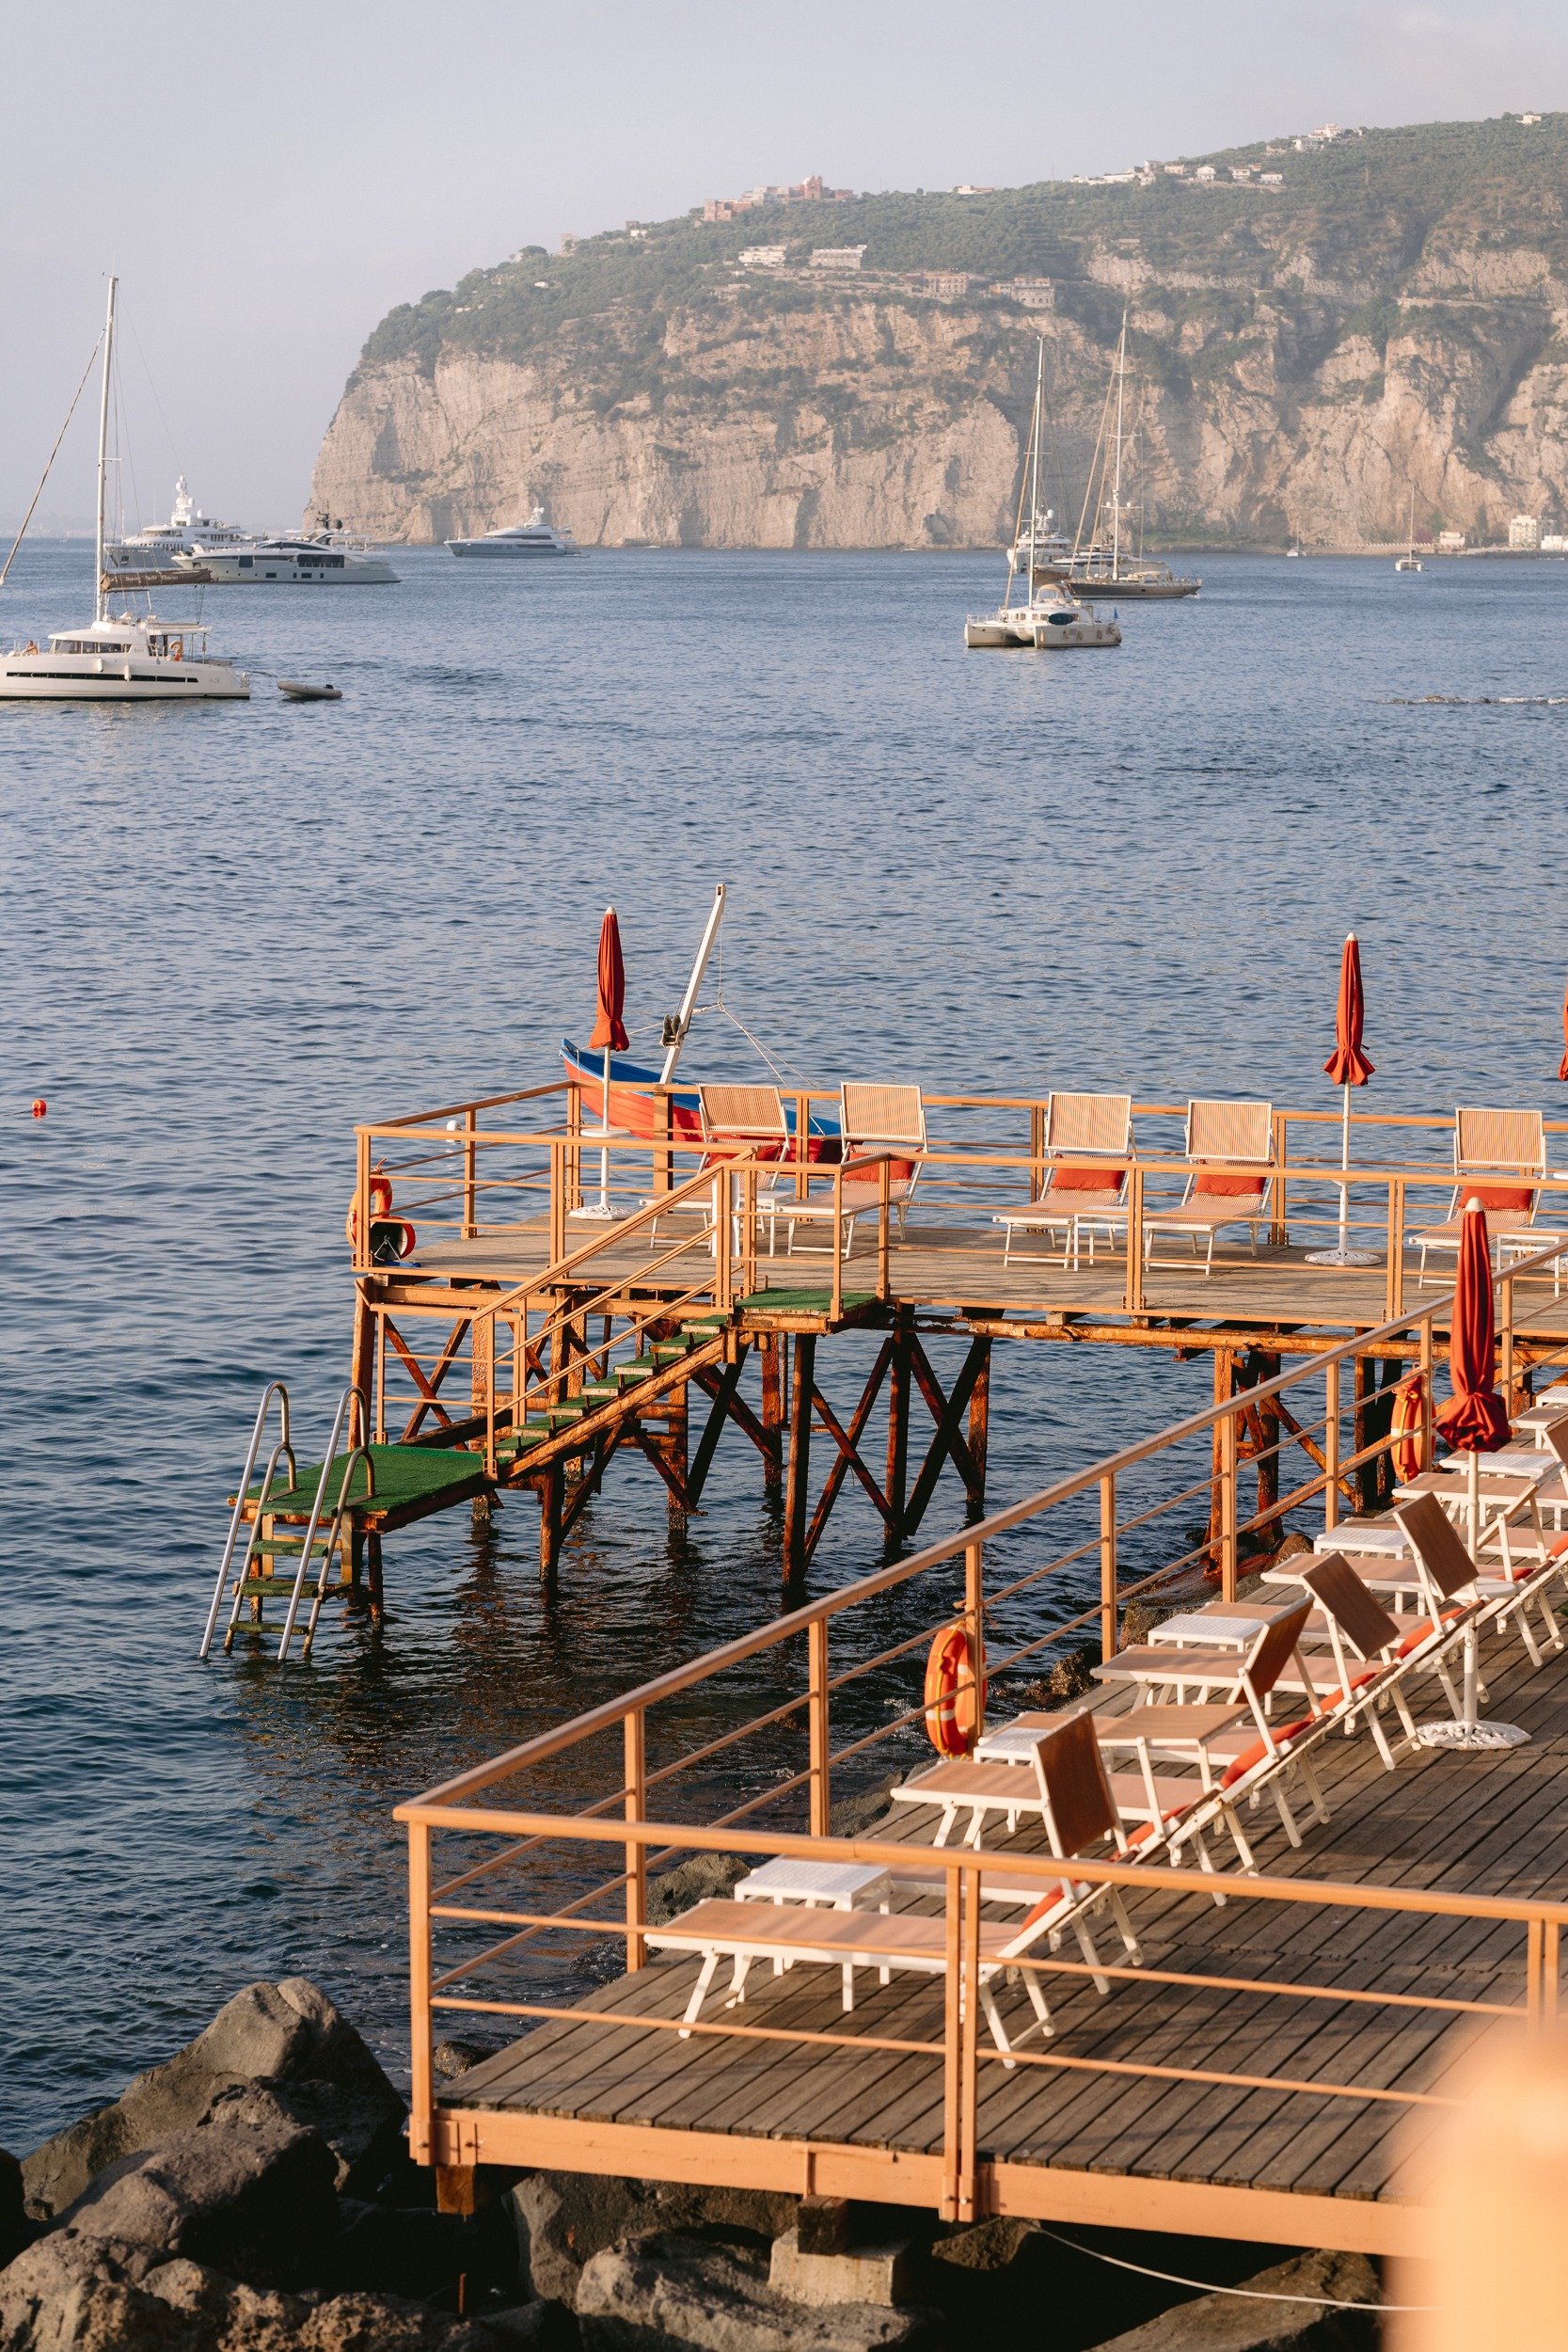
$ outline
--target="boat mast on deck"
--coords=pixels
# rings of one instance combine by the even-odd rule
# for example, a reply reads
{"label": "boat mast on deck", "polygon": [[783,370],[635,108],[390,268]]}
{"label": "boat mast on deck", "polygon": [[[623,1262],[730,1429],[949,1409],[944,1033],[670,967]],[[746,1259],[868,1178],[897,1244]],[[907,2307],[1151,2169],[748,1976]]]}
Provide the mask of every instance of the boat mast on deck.
{"label": "boat mast on deck", "polygon": [[106,482],[106,456],[110,384],[116,298],[117,278],[109,278],[102,384],[97,484],[97,507],[94,612],[95,626],[105,618],[104,570]]}

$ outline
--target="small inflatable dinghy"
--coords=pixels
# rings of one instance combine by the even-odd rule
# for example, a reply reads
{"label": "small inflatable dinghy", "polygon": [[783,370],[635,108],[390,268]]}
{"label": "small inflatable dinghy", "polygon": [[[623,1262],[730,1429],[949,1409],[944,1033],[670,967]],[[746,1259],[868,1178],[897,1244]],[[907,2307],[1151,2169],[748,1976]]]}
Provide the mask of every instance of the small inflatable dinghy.
{"label": "small inflatable dinghy", "polygon": [[341,691],[328,683],[320,686],[279,678],[278,683],[281,691],[287,698],[301,701],[342,700]]}

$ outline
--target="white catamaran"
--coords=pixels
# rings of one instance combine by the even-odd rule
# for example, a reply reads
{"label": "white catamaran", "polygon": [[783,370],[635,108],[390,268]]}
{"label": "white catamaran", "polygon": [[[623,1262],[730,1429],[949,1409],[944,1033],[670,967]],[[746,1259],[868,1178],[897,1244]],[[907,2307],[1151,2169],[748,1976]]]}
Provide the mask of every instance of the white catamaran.
{"label": "white catamaran", "polygon": [[125,572],[111,583],[104,566],[108,417],[117,279],[110,278],[104,332],[97,485],[94,616],[89,625],[48,633],[42,648],[33,640],[0,656],[0,700],[39,702],[250,699],[250,679],[229,660],[207,652],[207,628],[200,622],[163,622],[153,615],[109,617],[108,594],[199,583],[204,576],[152,570]]}
{"label": "white catamaran", "polygon": [[[1004,598],[995,613],[969,616],[963,639],[968,649],[1029,646],[1039,650],[1117,646],[1123,641],[1116,619],[1101,620],[1093,608],[1064,586],[1050,584],[1051,573],[1036,564],[1047,534],[1053,544],[1059,536],[1051,531],[1052,516],[1039,508],[1040,445],[1043,412],[1043,338],[1038,346],[1037,390],[1024,489],[1030,519],[1026,534],[1022,526],[1022,505],[1014,535]],[[1022,601],[1013,602],[1013,586],[1021,569],[1026,587]],[[1036,595],[1040,582],[1046,582],[1044,596]]]}

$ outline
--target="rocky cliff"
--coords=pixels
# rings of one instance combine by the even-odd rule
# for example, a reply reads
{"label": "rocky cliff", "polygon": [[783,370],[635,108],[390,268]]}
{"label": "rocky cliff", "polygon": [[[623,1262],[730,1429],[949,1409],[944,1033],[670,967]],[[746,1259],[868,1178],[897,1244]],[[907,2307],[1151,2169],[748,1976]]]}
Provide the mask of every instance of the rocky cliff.
{"label": "rocky cliff", "polygon": [[[784,272],[737,269],[745,231],[673,222],[642,240],[592,239],[564,260],[531,252],[392,314],[372,338],[321,447],[310,508],[387,538],[433,542],[517,520],[535,501],[583,543],[785,548],[980,546],[1006,539],[1017,508],[1040,335],[1045,344],[1047,493],[1072,529],[1084,500],[1124,304],[1130,312],[1129,490],[1153,540],[1334,543],[1404,534],[1414,487],[1417,527],[1497,536],[1514,512],[1568,513],[1568,238],[1559,189],[1568,178],[1568,116],[1533,125],[1451,125],[1338,139],[1327,151],[1283,156],[1280,189],[1152,176],[1143,188],[1011,190],[985,199],[872,199],[832,209],[832,239],[867,242],[862,277],[834,284],[805,265],[815,230],[806,206]],[[939,264],[1015,275],[1032,265],[1056,280],[1056,310],[1038,315],[978,286],[962,300],[927,298],[907,275],[922,255]]]}

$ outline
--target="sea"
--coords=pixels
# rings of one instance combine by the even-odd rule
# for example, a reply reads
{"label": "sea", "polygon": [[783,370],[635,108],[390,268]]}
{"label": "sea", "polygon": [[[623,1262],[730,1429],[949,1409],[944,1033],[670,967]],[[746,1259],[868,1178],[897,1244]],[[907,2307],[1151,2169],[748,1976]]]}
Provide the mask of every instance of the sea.
{"label": "sea", "polygon": [[[677,1003],[716,882],[729,907],[682,1075],[917,1079],[929,1092],[1127,1089],[1141,1101],[1230,1093],[1324,1110],[1341,939],[1361,938],[1373,1107],[1449,1114],[1457,1102],[1560,1105],[1568,798],[1568,565],[1554,560],[1449,560],[1400,578],[1387,560],[1204,557],[1196,600],[1118,608],[1124,644],[1102,654],[965,653],[964,616],[995,606],[1004,568],[995,555],[625,550],[515,566],[400,548],[396,587],[209,589],[204,618],[253,680],[248,706],[0,708],[0,1180],[5,1242],[0,1758],[7,1851],[0,1960],[0,2143],[21,2153],[177,2049],[245,1982],[304,1973],[327,1989],[405,2080],[407,1932],[401,1801],[770,1616],[780,1608],[780,1525],[743,1438],[722,1444],[700,1517],[673,1532],[654,1469],[621,1457],[542,1589],[532,1497],[509,1497],[486,1525],[457,1510],[388,1539],[385,1620],[328,1613],[309,1667],[196,1654],[232,1489],[263,1384],[285,1379],[305,1459],[347,1376],[352,1289],[343,1237],[356,1121],[545,1083],[593,1022],[600,916],[619,911],[634,1049]],[[990,1501],[1003,1505],[1208,1402],[1207,1362],[1015,1343],[993,1351]],[[81,621],[90,609],[90,548],[26,543],[0,596],[0,644]],[[881,1562],[881,1523],[852,1483],[809,1572],[819,1593]],[[800,1767],[789,1726],[713,1767],[706,1796],[740,1797]],[[834,1717],[846,1739],[911,1703],[907,1677],[866,1676]],[[610,1947],[518,1964],[524,1995],[578,1990]],[[1018,1625],[1048,1627],[1090,1598],[1088,1561],[1020,1607]],[[823,1349],[823,1386],[851,1406],[866,1343]],[[341,704],[286,703],[279,675],[336,683]],[[922,1535],[958,1526],[964,1499],[949,1475]],[[874,1752],[874,1772],[916,1760],[912,1735]],[[561,1803],[594,1793],[569,1762],[553,1783]],[[957,1343],[930,1342],[943,1379]]]}

